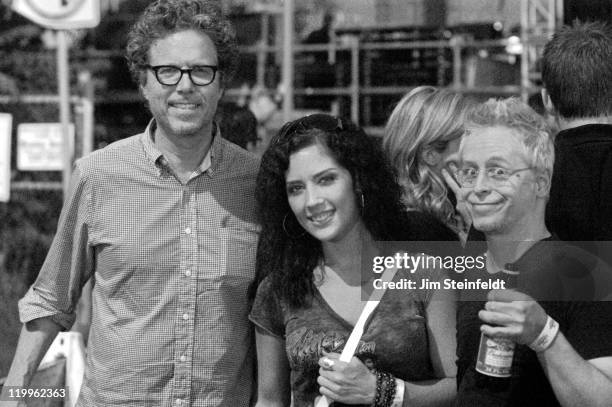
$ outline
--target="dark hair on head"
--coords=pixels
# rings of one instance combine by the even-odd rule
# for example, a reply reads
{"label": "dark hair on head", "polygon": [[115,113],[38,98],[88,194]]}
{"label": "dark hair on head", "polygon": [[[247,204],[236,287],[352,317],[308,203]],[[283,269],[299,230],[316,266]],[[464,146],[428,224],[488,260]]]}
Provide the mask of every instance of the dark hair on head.
{"label": "dark hair on head", "polygon": [[545,45],[542,61],[542,80],[556,110],[561,117],[569,119],[604,116],[612,114],[612,27],[602,22],[591,22],[583,23],[577,22],[572,26],[565,26],[556,32],[550,41]]}
{"label": "dark hair on head", "polygon": [[219,103],[215,116],[215,119],[221,130],[222,137],[243,148],[247,149],[249,142],[256,143],[258,139],[257,126],[257,119],[251,110],[245,106],[240,106],[235,103],[229,102]]}
{"label": "dark hair on head", "polygon": [[223,13],[219,1],[211,0],[158,0],[150,4],[128,34],[127,55],[127,60],[130,71],[135,81],[140,85],[146,82],[145,67],[149,61],[149,51],[153,42],[175,32],[192,29],[206,34],[212,41],[215,46],[217,53],[219,69],[221,73],[221,83],[225,86],[231,79],[236,70],[239,56],[233,28],[230,22]]}
{"label": "dark hair on head", "polygon": [[[393,168],[386,160],[378,141],[367,136],[363,130],[349,121],[322,114],[316,114],[285,124],[271,142],[263,156],[257,179],[256,197],[261,213],[262,229],[257,254],[257,282],[267,275],[271,275],[273,288],[290,306],[299,307],[305,305],[307,298],[313,294],[312,272],[322,257],[322,243],[301,228],[288,203],[285,179],[291,155],[306,147],[317,144],[323,146],[337,162],[351,174],[358,204],[362,206],[359,194],[363,194],[362,220],[375,240],[407,240],[406,213],[401,200],[401,190]],[[339,123],[334,131],[326,125],[324,129],[317,127],[316,122]]]}

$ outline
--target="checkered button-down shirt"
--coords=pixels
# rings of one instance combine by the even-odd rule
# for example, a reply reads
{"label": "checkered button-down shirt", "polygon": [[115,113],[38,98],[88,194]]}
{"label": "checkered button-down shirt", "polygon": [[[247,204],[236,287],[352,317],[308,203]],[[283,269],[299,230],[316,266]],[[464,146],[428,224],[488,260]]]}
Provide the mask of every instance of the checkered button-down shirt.
{"label": "checkered button-down shirt", "polygon": [[92,298],[93,314],[87,354],[87,370],[79,401],[82,406],[248,406],[252,396],[254,352],[252,334],[248,320],[247,287],[254,277],[255,251],[259,228],[256,222],[254,192],[258,160],[252,155],[217,136],[213,141],[210,154],[186,184],[179,182],[152,140],[154,122],[144,133],[112,144],[78,161],[74,172],[71,189],[61,215],[56,236],[38,279],[19,304],[22,322],[48,316],[67,330],[75,320],[74,312],[82,285],[91,277],[95,278]]}

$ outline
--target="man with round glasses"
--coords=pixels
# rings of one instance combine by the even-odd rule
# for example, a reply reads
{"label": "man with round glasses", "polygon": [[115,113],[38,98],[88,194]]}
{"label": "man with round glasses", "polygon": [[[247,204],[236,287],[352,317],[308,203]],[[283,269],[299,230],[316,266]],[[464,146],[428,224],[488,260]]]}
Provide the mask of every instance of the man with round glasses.
{"label": "man with round glasses", "polygon": [[6,386],[26,387],[41,358],[58,331],[69,329],[75,320],[74,310],[83,284],[91,277],[95,282],[92,295],[93,313],[88,345],[88,367],[77,405],[95,406],[249,406],[253,395],[254,351],[251,328],[248,321],[247,289],[254,277],[255,252],[259,229],[255,212],[254,195],[258,158],[222,138],[213,118],[224,89],[237,65],[237,50],[232,28],[215,0],[159,0],[151,4],[130,32],[127,49],[128,63],[154,118],[143,133],[117,142],[78,161],[53,245],[36,282],[19,304],[21,319],[25,324]]}
{"label": "man with round glasses", "polygon": [[[461,299],[478,299],[478,301],[461,301],[458,306],[457,323],[458,389],[456,406],[569,406],[606,405],[612,397],[612,301],[594,301],[609,297],[610,285],[598,286],[600,271],[604,275],[607,270],[591,256],[559,240],[545,226],[545,210],[549,192],[554,159],[554,147],[545,121],[519,99],[510,98],[505,100],[490,100],[474,110],[467,119],[466,130],[458,153],[459,167],[457,178],[473,220],[473,226],[484,233],[487,245],[486,269],[467,277],[501,279],[512,284],[514,289],[488,291],[480,299],[472,293],[462,292]],[[481,333],[490,338],[504,338],[515,343],[510,377],[493,377],[476,370],[480,343],[491,344],[490,340],[480,341]],[[492,365],[500,362],[500,350],[482,359]]]}

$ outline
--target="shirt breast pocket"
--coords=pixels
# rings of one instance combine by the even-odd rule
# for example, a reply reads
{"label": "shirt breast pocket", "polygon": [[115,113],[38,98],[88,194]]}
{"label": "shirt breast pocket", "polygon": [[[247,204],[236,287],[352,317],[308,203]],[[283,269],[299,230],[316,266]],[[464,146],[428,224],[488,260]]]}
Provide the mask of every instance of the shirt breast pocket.
{"label": "shirt breast pocket", "polygon": [[248,222],[235,217],[230,216],[227,220],[225,227],[222,228],[225,260],[224,276],[228,279],[248,280],[249,283],[253,280],[255,272],[255,263],[257,244],[261,227],[254,223]]}

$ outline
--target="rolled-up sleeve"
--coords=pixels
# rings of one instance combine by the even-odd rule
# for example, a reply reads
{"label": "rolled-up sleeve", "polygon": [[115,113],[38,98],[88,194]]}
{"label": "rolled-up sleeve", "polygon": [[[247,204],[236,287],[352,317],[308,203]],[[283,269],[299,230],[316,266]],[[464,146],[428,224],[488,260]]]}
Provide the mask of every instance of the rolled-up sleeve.
{"label": "rolled-up sleeve", "polygon": [[57,231],[45,261],[35,282],[19,302],[20,322],[25,323],[38,318],[49,317],[66,330],[70,329],[76,319],[75,311],[81,292],[82,287],[92,274],[94,267],[94,258],[93,249],[89,243],[88,221],[90,216],[90,199],[89,186],[77,161],[71,180],[69,191],[64,203],[58,224]]}

